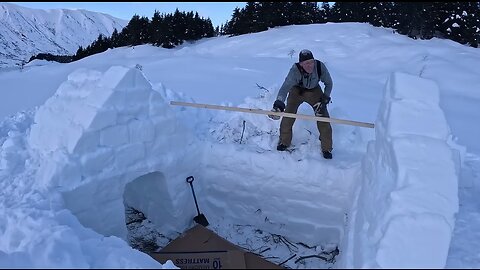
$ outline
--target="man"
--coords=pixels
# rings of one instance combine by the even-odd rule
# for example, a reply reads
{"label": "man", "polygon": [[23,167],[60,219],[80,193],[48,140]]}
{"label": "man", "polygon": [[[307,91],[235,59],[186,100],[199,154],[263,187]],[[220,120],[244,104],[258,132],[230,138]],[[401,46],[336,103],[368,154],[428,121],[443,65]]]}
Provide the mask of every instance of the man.
{"label": "man", "polygon": [[[312,51],[304,49],[299,54],[299,62],[294,64],[291,68],[283,84],[278,92],[276,101],[274,102],[272,111],[294,113],[296,114],[299,106],[305,101],[312,106],[316,116],[330,117],[326,106],[331,100],[330,95],[332,90],[333,84],[331,77],[324,63],[314,59]],[[330,123],[317,121],[317,127],[320,133],[321,149],[325,159],[332,159],[332,129]],[[292,138],[292,128],[296,118],[283,117],[280,126],[280,136],[277,148],[278,151],[284,151],[290,146]],[[320,80],[324,83],[325,87],[323,92],[319,84]],[[271,118],[278,120],[280,117],[271,115]],[[284,102],[288,94],[287,105]]]}

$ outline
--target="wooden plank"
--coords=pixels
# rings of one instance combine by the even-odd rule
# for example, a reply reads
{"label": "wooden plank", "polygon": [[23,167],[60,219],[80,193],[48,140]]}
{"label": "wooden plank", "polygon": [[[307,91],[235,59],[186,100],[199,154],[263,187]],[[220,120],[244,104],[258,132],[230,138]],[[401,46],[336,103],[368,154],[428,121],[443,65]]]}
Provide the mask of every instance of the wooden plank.
{"label": "wooden plank", "polygon": [[171,101],[170,104],[172,105],[192,107],[201,108],[221,110],[234,111],[242,112],[259,114],[268,115],[274,115],[299,119],[311,120],[325,122],[335,123],[349,125],[371,128],[374,128],[374,124],[370,123],[339,119],[323,117],[314,116],[301,114],[297,114],[282,112],[274,112],[266,110],[236,107],[230,107],[226,106],[214,105],[195,103],[182,102],[176,101]]}

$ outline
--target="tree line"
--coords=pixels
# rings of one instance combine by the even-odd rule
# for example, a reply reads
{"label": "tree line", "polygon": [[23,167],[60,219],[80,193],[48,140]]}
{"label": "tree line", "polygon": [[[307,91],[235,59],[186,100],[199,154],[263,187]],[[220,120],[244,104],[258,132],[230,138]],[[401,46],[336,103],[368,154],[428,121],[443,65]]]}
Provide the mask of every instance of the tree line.
{"label": "tree line", "polygon": [[236,8],[233,12],[232,19],[221,26],[220,33],[232,36],[263,31],[276,26],[310,24],[333,22],[355,22],[368,23],[374,26],[391,28],[399,33],[415,39],[430,39],[434,37],[450,39],[459,43],[478,48],[480,36],[480,2],[335,2],[331,7],[328,2],[323,2],[319,7],[317,2],[247,2],[244,8]]}
{"label": "tree line", "polygon": [[174,13],[162,14],[158,11],[155,11],[153,17],[150,19],[144,16],[134,15],[125,27],[119,32],[115,28],[110,38],[101,34],[89,45],[84,48],[81,45],[74,56],[67,56],[55,55],[48,53],[42,53],[32,56],[29,61],[36,59],[55,61],[64,63],[78,60],[91,55],[103,52],[109,49],[126,46],[134,46],[144,44],[150,44],[165,48],[173,48],[186,42],[190,42],[204,38],[211,37],[219,35],[219,26],[215,30],[209,17],[205,19],[199,16],[198,12],[180,12],[177,8]]}
{"label": "tree line", "polygon": [[186,42],[190,42],[204,38],[224,35],[233,36],[264,31],[277,26],[312,24],[318,24],[330,22],[355,22],[368,23],[374,26],[392,28],[397,32],[415,39],[430,39],[434,37],[449,39],[462,44],[478,48],[480,40],[480,2],[335,2],[332,6],[327,2],[322,2],[319,7],[318,2],[247,2],[245,7],[233,9],[232,18],[220,26],[214,28],[210,19],[201,17],[195,12],[181,12],[177,9],[173,14],[161,14],[157,10],[151,19],[143,16],[134,15],[125,28],[119,32],[115,29],[110,38],[100,34],[92,44],[84,48],[80,46],[74,56],[60,56],[49,54],[39,54],[31,57],[29,62],[35,59],[42,59],[63,62],[75,61],[91,55],[105,51],[110,48],[148,44],[165,48],[173,48]]}

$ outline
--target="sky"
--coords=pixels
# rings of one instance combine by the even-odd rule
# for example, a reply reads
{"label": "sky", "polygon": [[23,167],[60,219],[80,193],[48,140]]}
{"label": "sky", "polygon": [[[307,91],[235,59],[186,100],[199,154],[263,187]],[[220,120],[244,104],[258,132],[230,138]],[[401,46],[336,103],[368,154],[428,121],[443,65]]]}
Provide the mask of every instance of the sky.
{"label": "sky", "polygon": [[245,6],[245,2],[9,2],[22,6],[37,9],[84,9],[104,13],[126,20],[130,20],[134,14],[151,18],[156,10],[162,13],[173,13],[177,7],[181,11],[197,11],[201,17],[210,18],[214,26],[219,26],[230,20],[234,9],[237,7],[241,8]]}
{"label": "sky", "polygon": [[[184,179],[192,174],[199,207],[210,223],[209,228],[232,243],[262,255],[275,263],[284,262],[289,268],[475,268],[480,265],[479,202],[476,195],[480,190],[480,127],[470,124],[478,121],[480,96],[475,86],[480,85],[480,75],[476,65],[480,60],[480,51],[448,40],[414,40],[386,29],[358,23],[287,26],[235,37],[215,37],[169,49],[147,45],[117,48],[67,64],[34,60],[21,69],[5,69],[0,72],[0,84],[4,93],[0,102],[17,106],[17,110],[1,117],[0,130],[0,268],[173,268],[172,264],[161,264],[130,246],[141,246],[141,239],[153,241],[160,248],[196,223],[192,220],[197,214],[191,191]],[[334,82],[329,109],[332,118],[375,123],[375,129],[332,123],[334,148],[332,161],[322,158],[315,121],[296,120],[293,131],[294,152],[276,152],[279,122],[262,115],[175,106],[170,105],[170,100],[269,110],[288,71],[297,60],[297,51],[309,48],[315,57],[325,63]],[[125,226],[131,218],[125,211],[131,207],[143,212],[148,219]],[[304,102],[297,113],[312,115],[312,109]],[[275,243],[281,235],[293,245]],[[317,254],[328,259],[305,257]]]}

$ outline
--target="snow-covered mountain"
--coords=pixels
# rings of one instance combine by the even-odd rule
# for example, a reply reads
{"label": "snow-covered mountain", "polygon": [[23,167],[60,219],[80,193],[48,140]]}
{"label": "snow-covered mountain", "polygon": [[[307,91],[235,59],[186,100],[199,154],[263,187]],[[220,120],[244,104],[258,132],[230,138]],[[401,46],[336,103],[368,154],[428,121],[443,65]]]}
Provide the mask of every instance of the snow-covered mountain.
{"label": "snow-covered mountain", "polygon": [[37,9],[32,9],[8,3],[0,3],[0,68],[5,67],[10,67],[20,63],[23,60],[28,60],[32,56],[39,53],[49,53],[61,55],[75,53],[79,46],[86,46],[95,40],[99,34],[110,36],[115,28],[119,31],[129,22],[106,14],[84,10],[52,9],[47,10]]}

